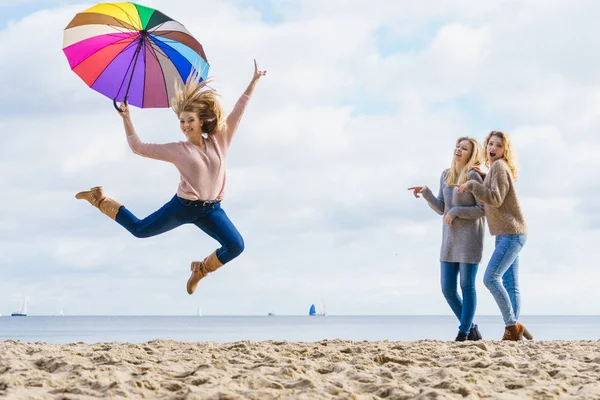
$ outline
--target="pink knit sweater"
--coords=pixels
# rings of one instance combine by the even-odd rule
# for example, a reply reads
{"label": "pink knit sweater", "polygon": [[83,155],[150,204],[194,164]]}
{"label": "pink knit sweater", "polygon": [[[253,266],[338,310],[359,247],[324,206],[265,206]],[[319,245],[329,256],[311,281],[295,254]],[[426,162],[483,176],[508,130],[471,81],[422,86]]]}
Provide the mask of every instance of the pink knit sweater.
{"label": "pink knit sweater", "polygon": [[180,181],[177,192],[177,196],[190,200],[222,200],[224,196],[224,191],[226,180],[226,160],[227,152],[238,126],[243,113],[247,106],[250,97],[244,94],[239,99],[226,120],[227,124],[225,128],[210,135],[206,141],[206,152],[188,140],[184,141],[162,144],[153,144],[145,143],[135,134],[128,137],[128,144],[134,153],[149,158],[165,161],[174,164],[180,173]]}

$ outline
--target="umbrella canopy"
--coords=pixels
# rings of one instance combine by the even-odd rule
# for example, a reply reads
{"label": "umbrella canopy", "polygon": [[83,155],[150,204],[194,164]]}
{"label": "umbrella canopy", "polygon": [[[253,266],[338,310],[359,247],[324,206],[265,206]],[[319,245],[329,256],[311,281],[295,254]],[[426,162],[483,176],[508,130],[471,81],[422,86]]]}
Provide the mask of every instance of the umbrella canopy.
{"label": "umbrella canopy", "polygon": [[194,67],[202,79],[206,79],[209,69],[209,65],[201,44],[188,32],[184,26],[157,10],[129,2],[99,4],[77,14],[64,30],[63,49],[72,70],[91,88],[114,100],[122,102],[126,100],[130,104],[143,108],[169,108],[169,100],[173,95],[175,82],[184,83]]}

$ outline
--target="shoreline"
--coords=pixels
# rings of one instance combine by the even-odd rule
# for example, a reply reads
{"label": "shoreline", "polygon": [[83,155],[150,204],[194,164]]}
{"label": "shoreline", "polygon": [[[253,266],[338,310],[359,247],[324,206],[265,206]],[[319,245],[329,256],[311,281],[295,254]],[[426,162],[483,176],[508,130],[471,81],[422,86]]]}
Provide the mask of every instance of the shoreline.
{"label": "shoreline", "polygon": [[258,398],[331,399],[336,398],[367,399],[377,398],[406,399],[410,398],[473,399],[483,398],[508,399],[527,398],[600,399],[600,341],[554,341],[506,342],[487,340],[475,342],[453,342],[426,340],[412,342],[325,340],[317,342],[245,341],[227,343],[156,340],[138,344],[120,342],[55,344],[24,342],[8,340],[0,343],[0,395],[12,398],[34,398],[89,399],[101,397],[217,399]]}

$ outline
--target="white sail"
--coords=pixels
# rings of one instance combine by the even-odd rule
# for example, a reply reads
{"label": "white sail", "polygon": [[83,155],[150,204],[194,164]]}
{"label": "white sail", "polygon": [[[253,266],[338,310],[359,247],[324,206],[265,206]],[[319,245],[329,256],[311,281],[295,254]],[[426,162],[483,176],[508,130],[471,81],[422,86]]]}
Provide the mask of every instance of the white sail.
{"label": "white sail", "polygon": [[24,299],[19,310],[11,314],[11,316],[26,316],[27,314],[27,300],[25,297]]}
{"label": "white sail", "polygon": [[325,305],[323,299],[321,298],[319,313],[318,314],[322,316],[323,316],[327,315]]}
{"label": "white sail", "polygon": [[198,307],[198,311],[197,314],[198,316],[202,316],[202,312],[201,307]]}
{"label": "white sail", "polygon": [[62,316],[64,316],[64,313],[62,308],[61,307],[59,315]]}
{"label": "white sail", "polygon": [[23,301],[23,302],[19,311],[20,314],[22,314],[26,315],[27,313],[27,300],[26,297]]}

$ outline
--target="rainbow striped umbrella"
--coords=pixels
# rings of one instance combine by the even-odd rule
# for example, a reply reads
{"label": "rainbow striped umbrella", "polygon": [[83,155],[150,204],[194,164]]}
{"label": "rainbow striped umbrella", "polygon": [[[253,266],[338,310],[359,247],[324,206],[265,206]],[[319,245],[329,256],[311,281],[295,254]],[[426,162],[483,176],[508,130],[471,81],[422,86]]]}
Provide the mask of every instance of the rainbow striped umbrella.
{"label": "rainbow striped umbrella", "polygon": [[65,29],[64,33],[63,50],[73,71],[91,88],[112,99],[116,108],[116,101],[125,102],[143,108],[162,108],[169,107],[169,99],[173,96],[175,82],[184,83],[194,67],[199,73],[202,80],[207,78],[209,65],[201,44],[191,36],[184,26],[157,10],[129,2],[102,3],[77,14]]}

